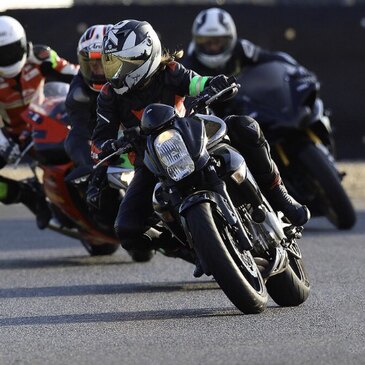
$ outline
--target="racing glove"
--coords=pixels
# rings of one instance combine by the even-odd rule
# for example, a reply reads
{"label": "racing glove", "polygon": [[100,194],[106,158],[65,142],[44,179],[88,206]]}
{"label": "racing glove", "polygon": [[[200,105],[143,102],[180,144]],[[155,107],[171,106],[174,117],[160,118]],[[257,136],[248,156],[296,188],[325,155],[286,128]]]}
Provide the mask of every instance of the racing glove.
{"label": "racing glove", "polygon": [[6,136],[6,135],[2,129],[0,129],[0,157],[6,161],[8,163],[14,163],[21,154],[20,149],[18,144],[13,141],[10,137]]}
{"label": "racing glove", "polygon": [[[216,93],[217,93],[227,88],[233,84],[236,83],[236,79],[233,77],[228,78],[228,77],[222,74],[221,74],[214,77],[209,81],[208,86]],[[237,93],[238,89],[234,88],[225,94],[220,98],[221,101],[230,99],[232,97]]]}

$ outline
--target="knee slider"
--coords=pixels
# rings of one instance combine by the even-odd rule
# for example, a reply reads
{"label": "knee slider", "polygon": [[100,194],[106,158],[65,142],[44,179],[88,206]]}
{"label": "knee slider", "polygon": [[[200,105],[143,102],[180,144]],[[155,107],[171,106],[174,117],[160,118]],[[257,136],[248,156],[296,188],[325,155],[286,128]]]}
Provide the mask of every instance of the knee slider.
{"label": "knee slider", "polygon": [[231,140],[235,143],[246,143],[250,145],[261,145],[265,142],[265,138],[258,122],[254,119],[248,116],[238,116],[234,115],[226,118],[225,121],[226,122]]}

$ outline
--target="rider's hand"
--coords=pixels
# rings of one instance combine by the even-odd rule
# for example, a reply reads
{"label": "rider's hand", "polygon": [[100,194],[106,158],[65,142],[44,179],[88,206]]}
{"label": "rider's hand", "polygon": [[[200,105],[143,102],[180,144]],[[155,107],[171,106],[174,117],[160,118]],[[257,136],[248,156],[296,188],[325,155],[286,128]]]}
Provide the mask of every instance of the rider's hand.
{"label": "rider's hand", "polygon": [[8,163],[13,163],[19,158],[21,154],[20,149],[18,144],[14,142],[11,138],[6,137],[0,128],[0,156]]}
{"label": "rider's hand", "polygon": [[[208,86],[216,93],[217,93],[227,88],[236,83],[236,79],[233,77],[228,78],[228,77],[222,74],[216,76],[211,79]],[[234,88],[225,94],[224,93],[223,99],[226,100],[232,97],[236,94],[238,90],[237,88]]]}
{"label": "rider's hand", "polygon": [[116,140],[112,139],[110,139],[106,141],[101,145],[101,148],[102,152],[106,154],[110,154],[118,150],[117,146],[116,145]]}
{"label": "rider's hand", "polygon": [[118,148],[116,145],[116,140],[114,139],[109,139],[102,144],[100,148],[101,149],[101,153],[99,153],[98,158],[101,160],[110,155],[118,150]]}
{"label": "rider's hand", "polygon": [[232,84],[228,82],[228,77],[224,76],[226,75],[220,74],[222,75],[218,75],[212,78],[209,83],[209,87],[211,87],[214,91],[218,92],[224,89],[229,87]]}

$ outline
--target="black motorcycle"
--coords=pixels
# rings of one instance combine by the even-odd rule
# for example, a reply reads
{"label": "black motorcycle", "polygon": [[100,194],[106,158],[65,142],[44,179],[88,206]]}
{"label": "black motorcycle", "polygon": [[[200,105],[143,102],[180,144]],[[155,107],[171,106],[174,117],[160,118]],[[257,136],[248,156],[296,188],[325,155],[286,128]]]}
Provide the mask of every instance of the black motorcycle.
{"label": "black motorcycle", "polygon": [[301,203],[308,206],[313,216],[324,216],[339,229],[350,229],[356,222],[355,210],[342,184],[342,180],[345,174],[337,170],[334,157],[335,149],[333,134],[329,118],[319,94],[320,90],[320,85],[315,75],[303,70],[300,66],[296,67],[279,61],[275,61],[249,67],[237,78],[244,86],[231,104],[227,114],[237,113],[252,116],[259,122],[271,147],[273,158],[278,166],[284,181],[291,195]]}
{"label": "black motorcycle", "polygon": [[[269,293],[276,303],[283,306],[295,306],[304,302],[309,295],[310,285],[303,266],[302,258],[297,242],[301,235],[302,227],[294,227],[280,214],[274,211],[261,193],[246,164],[244,159],[229,143],[226,126],[222,120],[215,116],[196,113],[238,85],[234,84],[229,88],[215,94],[209,89],[193,101],[192,107],[195,112],[188,112],[186,117],[178,117],[173,107],[162,104],[151,104],[145,109],[141,124],[141,133],[145,138],[145,149],[144,162],[147,167],[158,179],[153,196],[154,210],[165,227],[196,257],[205,274],[212,275],[232,303],[244,313],[260,313],[266,308]],[[119,153],[125,152],[132,148],[135,134],[125,131],[124,137],[118,141]]]}

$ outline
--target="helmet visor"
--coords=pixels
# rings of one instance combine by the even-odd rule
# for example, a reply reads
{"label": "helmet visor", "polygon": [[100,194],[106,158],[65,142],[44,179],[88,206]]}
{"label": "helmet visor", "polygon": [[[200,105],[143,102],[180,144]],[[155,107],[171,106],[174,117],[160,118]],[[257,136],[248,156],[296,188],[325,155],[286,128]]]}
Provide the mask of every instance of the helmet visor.
{"label": "helmet visor", "polygon": [[78,56],[80,67],[81,72],[83,76],[91,85],[93,84],[102,85],[106,83],[106,80],[101,60],[101,52],[80,52]]}
{"label": "helmet visor", "polygon": [[206,54],[207,55],[217,55],[223,53],[230,48],[231,43],[232,39],[230,36],[219,36],[215,37],[207,36],[196,36],[195,39],[196,48],[197,52]]}
{"label": "helmet visor", "polygon": [[127,75],[131,73],[141,66],[145,61],[136,59],[128,59],[119,57],[112,54],[102,54],[102,62],[105,73],[106,79],[113,84],[119,84],[119,87],[123,83]]}
{"label": "helmet visor", "polygon": [[24,41],[20,40],[13,43],[3,46],[0,47],[0,67],[3,67],[10,66],[22,60],[23,57],[27,50],[26,49],[26,44],[24,44]]}

